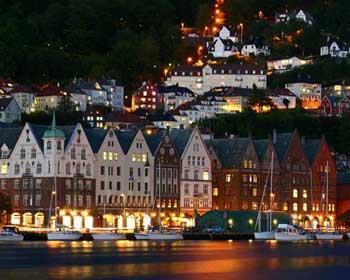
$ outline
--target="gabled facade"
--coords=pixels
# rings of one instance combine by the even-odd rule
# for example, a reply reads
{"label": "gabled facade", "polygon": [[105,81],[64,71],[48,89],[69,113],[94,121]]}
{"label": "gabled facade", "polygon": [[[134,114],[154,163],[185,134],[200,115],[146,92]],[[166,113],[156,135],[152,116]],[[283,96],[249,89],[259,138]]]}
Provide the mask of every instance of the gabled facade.
{"label": "gabled facade", "polygon": [[181,168],[180,191],[180,212],[185,215],[194,216],[194,211],[196,211],[200,214],[207,212],[212,208],[212,186],[211,163],[209,153],[197,127],[196,129],[176,130],[170,132],[170,136],[178,151],[181,155]]}
{"label": "gabled facade", "polygon": [[346,113],[350,113],[350,100],[347,96],[343,97],[341,96],[337,96],[325,95],[322,100],[319,110],[320,114],[327,116],[341,116],[341,115]]}
{"label": "gabled facade", "polygon": [[21,119],[21,110],[15,99],[12,97],[2,97],[4,98],[0,98],[0,122],[5,123],[11,123],[15,121],[20,121]]}
{"label": "gabled facade", "polygon": [[337,57],[342,58],[346,58],[349,54],[350,49],[347,43],[341,42],[337,40],[330,40],[330,38],[328,38],[326,43],[320,48],[320,55],[323,56]]}

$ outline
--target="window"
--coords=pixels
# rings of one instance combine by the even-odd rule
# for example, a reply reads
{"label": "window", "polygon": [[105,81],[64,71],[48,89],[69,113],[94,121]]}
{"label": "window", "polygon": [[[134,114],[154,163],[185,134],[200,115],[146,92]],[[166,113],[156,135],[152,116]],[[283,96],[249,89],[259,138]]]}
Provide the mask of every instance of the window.
{"label": "window", "polygon": [[189,195],[189,186],[190,185],[186,184],[185,183],[184,190],[185,195]]}
{"label": "window", "polygon": [[67,163],[66,166],[66,174],[71,174],[71,167],[70,163]]}
{"label": "window", "polygon": [[203,192],[204,194],[208,194],[208,186],[206,183],[203,187]]}
{"label": "window", "polygon": [[189,167],[191,164],[191,156],[188,156],[187,162]]}
{"label": "window", "polygon": [[218,196],[218,192],[219,194],[218,189],[218,188],[213,188],[213,196]]}
{"label": "window", "polygon": [[199,178],[199,172],[200,171],[196,170],[194,172],[194,180],[198,180]]}
{"label": "window", "polygon": [[14,195],[14,206],[17,207],[19,206],[19,195]]}
{"label": "window", "polygon": [[43,173],[42,172],[42,164],[41,163],[37,163],[36,173],[39,174]]}
{"label": "window", "polygon": [[105,183],[106,182],[102,181],[100,183],[100,189],[103,190],[105,189]]}
{"label": "window", "polygon": [[118,159],[118,153],[116,152],[114,152],[114,160],[117,161]]}
{"label": "window", "polygon": [[253,175],[253,183],[258,183],[258,180],[257,175]]}
{"label": "window", "polygon": [[282,206],[283,211],[288,211],[288,203],[284,202],[286,203],[283,203],[283,208]]}
{"label": "window", "polygon": [[297,203],[293,203],[293,211],[296,212],[298,211],[298,204]]}
{"label": "window", "polygon": [[109,181],[109,190],[112,190],[112,183],[113,182]]}
{"label": "window", "polygon": [[209,180],[209,172],[207,171],[203,171],[203,180],[207,180],[205,181]]}
{"label": "window", "polygon": [[198,184],[195,184],[194,187],[194,195],[198,195],[199,191],[199,187]]}
{"label": "window", "polygon": [[20,186],[20,181],[17,179],[15,179],[14,182],[14,189],[17,189],[18,190]]}
{"label": "window", "polygon": [[90,195],[86,195],[86,206],[87,208],[91,208],[91,196]]}
{"label": "window", "polygon": [[308,208],[307,205],[307,203],[303,203],[303,211],[306,212]]}
{"label": "window", "polygon": [[102,166],[100,168],[100,175],[105,175],[105,168],[106,167]]}
{"label": "window", "polygon": [[36,150],[37,149],[33,148],[31,150],[31,158],[34,159],[36,158]]}
{"label": "window", "polygon": [[70,179],[66,179],[65,185],[66,187],[66,189],[71,189],[71,180]]}
{"label": "window", "polygon": [[41,194],[36,194],[35,199],[35,206],[41,206]]}
{"label": "window", "polygon": [[243,174],[242,176],[242,180],[245,184],[247,182],[247,178],[248,179],[246,174]]}
{"label": "window", "polygon": [[71,195],[66,195],[65,200],[65,205],[67,206],[71,206]]}
{"label": "window", "polygon": [[47,143],[47,150],[52,150],[52,143],[53,142],[49,141]]}
{"label": "window", "polygon": [[257,202],[252,202],[252,210],[257,210],[258,209],[258,205]]}
{"label": "window", "polygon": [[71,159],[76,159],[76,152],[75,148],[72,148],[71,153]]}
{"label": "window", "polygon": [[205,166],[205,157],[202,157],[202,166]]}
{"label": "window", "polygon": [[190,205],[190,200],[188,199],[184,199],[184,207],[189,207]]}
{"label": "window", "polygon": [[201,157],[197,157],[197,166],[200,166],[201,162]]}
{"label": "window", "polygon": [[57,144],[57,150],[61,150],[62,149],[62,145],[61,141],[58,141]]}
{"label": "window", "polygon": [[15,174],[19,174],[20,172],[20,165],[16,163],[15,166]]}
{"label": "window", "polygon": [[1,183],[1,188],[2,190],[6,190],[7,185],[5,184],[7,183],[6,180],[2,180]]}
{"label": "window", "polygon": [[36,179],[35,184],[35,188],[37,189],[41,189],[42,184],[42,180],[40,179]]}
{"label": "window", "polygon": [[87,164],[86,167],[86,176],[91,176],[91,164]]}
{"label": "window", "polygon": [[20,159],[25,159],[25,150],[23,147],[20,151]]}
{"label": "window", "polygon": [[225,182],[227,183],[231,182],[231,174],[226,174],[225,177]]}
{"label": "window", "polygon": [[293,189],[293,198],[298,198],[298,190],[297,189]]}
{"label": "window", "polygon": [[119,166],[117,166],[116,175],[119,176],[120,176],[121,170]]}
{"label": "window", "polygon": [[78,207],[83,207],[83,195],[78,195]]}
{"label": "window", "polygon": [[257,195],[257,188],[253,188],[252,191],[253,198],[254,197],[258,196]]}
{"label": "window", "polygon": [[185,179],[189,179],[189,172],[190,172],[187,168],[185,171]]}
{"label": "window", "polygon": [[87,150],[83,149],[81,151],[81,158],[82,160],[86,160],[86,151]]}
{"label": "window", "polygon": [[243,168],[248,168],[248,161],[245,160],[243,163]]}
{"label": "window", "polygon": [[8,171],[8,166],[6,162],[3,162],[1,166],[1,173],[2,175],[6,175]]}
{"label": "window", "polygon": [[103,160],[107,160],[107,152],[103,152]]}
{"label": "window", "polygon": [[29,195],[25,194],[23,196],[23,204],[22,202],[23,206],[28,206],[28,196]]}
{"label": "window", "polygon": [[110,152],[108,154],[108,160],[111,161],[113,160],[113,154],[114,153]]}
{"label": "window", "polygon": [[303,198],[307,198],[307,190],[305,188],[303,191]]}

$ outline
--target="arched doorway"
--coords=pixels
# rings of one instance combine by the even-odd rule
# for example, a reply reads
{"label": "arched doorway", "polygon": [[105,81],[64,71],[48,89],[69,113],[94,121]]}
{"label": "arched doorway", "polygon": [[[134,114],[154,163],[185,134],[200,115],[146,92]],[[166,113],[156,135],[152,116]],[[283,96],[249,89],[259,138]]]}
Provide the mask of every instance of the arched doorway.
{"label": "arched doorway", "polygon": [[34,217],[35,217],[35,223],[34,221],[35,227],[43,227],[44,225],[44,219],[45,217],[43,213],[39,212],[37,213],[36,213]]}
{"label": "arched doorway", "polygon": [[118,229],[123,229],[124,225],[123,220],[123,216],[122,215],[118,215],[117,218],[117,225]]}
{"label": "arched doorway", "polygon": [[104,214],[104,227],[114,228],[115,226],[115,219],[114,215],[110,214],[106,214],[105,216]]}
{"label": "arched doorway", "polygon": [[18,213],[13,213],[11,216],[11,224],[16,225],[20,225],[21,223],[21,215]]}
{"label": "arched doorway", "polygon": [[131,215],[127,217],[127,229],[134,230],[136,225],[135,217],[132,215]]}
{"label": "arched doorway", "polygon": [[32,213],[28,212],[26,213],[24,213],[23,216],[23,225],[25,226],[29,226],[33,224],[33,217]]}
{"label": "arched doorway", "polygon": [[149,215],[145,214],[143,218],[143,227],[145,230],[149,228],[151,224],[151,217]]}
{"label": "arched doorway", "polygon": [[83,228],[83,221],[82,216],[74,216],[73,219],[73,224],[75,229],[79,229]]}

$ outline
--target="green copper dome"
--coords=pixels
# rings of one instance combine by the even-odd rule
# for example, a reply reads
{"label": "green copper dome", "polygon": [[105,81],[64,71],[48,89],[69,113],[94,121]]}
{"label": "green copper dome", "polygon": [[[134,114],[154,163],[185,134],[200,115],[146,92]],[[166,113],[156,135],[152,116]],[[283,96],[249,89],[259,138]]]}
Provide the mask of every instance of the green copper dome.
{"label": "green copper dome", "polygon": [[56,127],[56,123],[55,112],[53,114],[53,118],[52,123],[50,129],[46,130],[44,134],[43,138],[65,138],[65,136],[64,132]]}

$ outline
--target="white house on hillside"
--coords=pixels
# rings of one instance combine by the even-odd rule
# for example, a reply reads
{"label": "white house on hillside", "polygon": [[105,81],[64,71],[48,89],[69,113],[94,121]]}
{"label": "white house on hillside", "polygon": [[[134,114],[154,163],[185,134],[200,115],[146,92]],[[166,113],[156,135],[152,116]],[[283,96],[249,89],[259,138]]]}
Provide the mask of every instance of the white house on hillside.
{"label": "white house on hillside", "polygon": [[219,31],[218,35],[213,38],[213,42],[207,46],[208,50],[208,52],[214,56],[215,57],[228,57],[240,52],[236,44],[239,40],[237,36],[236,32],[230,29],[225,26],[224,25],[220,31]]}
{"label": "white house on hillside", "polygon": [[241,55],[249,57],[250,56],[257,56],[261,54],[265,56],[266,56],[270,55],[270,51],[268,46],[265,44],[263,42],[260,38],[256,38],[254,39],[253,39],[244,43],[241,51]]}
{"label": "white house on hillside", "polygon": [[330,40],[328,37],[326,44],[321,47],[320,50],[320,55],[323,56],[327,56],[344,58],[348,56],[350,50],[348,44],[344,42],[341,42],[337,40]]}
{"label": "white house on hillside", "polygon": [[301,59],[295,56],[294,57],[276,60],[272,60],[268,61],[267,62],[268,71],[271,71],[281,73],[289,71],[302,66],[305,65],[312,64],[314,60],[310,59]]}

